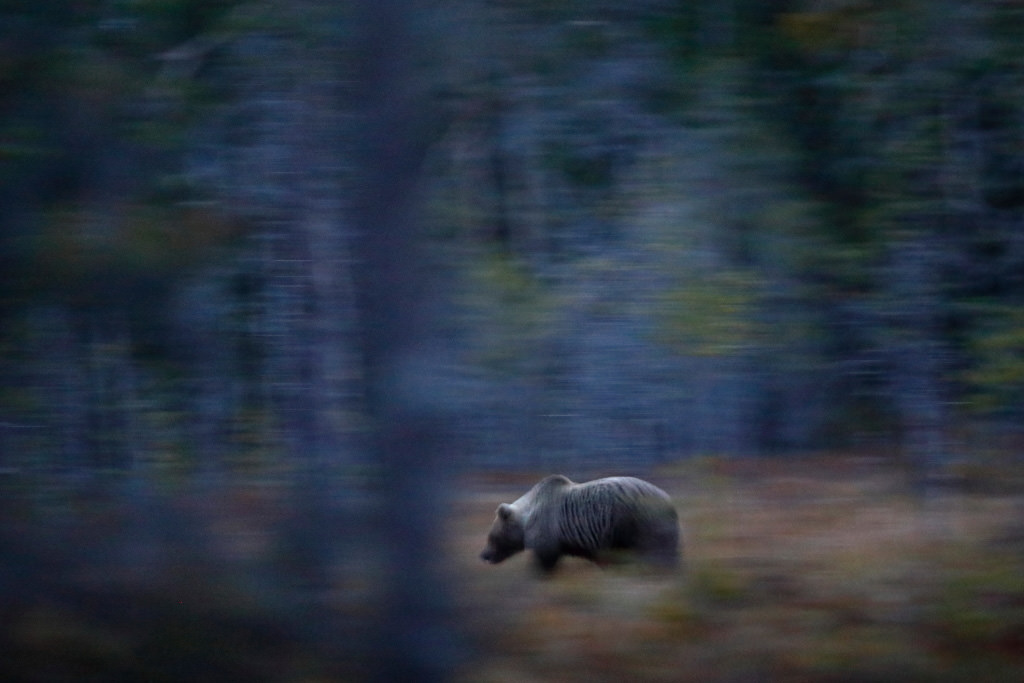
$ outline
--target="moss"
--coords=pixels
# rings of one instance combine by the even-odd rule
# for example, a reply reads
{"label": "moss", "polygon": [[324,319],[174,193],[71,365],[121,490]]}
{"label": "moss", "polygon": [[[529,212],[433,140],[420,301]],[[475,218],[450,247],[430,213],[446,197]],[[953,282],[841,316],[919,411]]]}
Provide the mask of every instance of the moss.
{"label": "moss", "polygon": [[727,567],[717,563],[699,565],[693,572],[690,581],[690,589],[694,599],[706,601],[716,606],[739,606],[748,600],[752,594],[750,583],[746,577]]}
{"label": "moss", "polygon": [[937,640],[938,647],[948,655],[972,657],[987,654],[1005,655],[1016,658],[1024,657],[1024,576],[1014,562],[998,563],[949,578],[942,587],[930,612],[929,625]]}
{"label": "moss", "polygon": [[655,621],[665,626],[669,635],[673,637],[690,639],[703,637],[709,634],[710,624],[706,612],[698,608],[690,598],[681,592],[676,592],[668,595],[653,604],[650,609],[650,617]]}

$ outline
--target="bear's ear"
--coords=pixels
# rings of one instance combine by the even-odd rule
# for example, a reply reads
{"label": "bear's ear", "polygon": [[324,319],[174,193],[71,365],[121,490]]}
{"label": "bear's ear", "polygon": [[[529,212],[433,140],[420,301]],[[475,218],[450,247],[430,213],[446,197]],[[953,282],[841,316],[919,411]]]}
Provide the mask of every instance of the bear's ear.
{"label": "bear's ear", "polygon": [[498,516],[501,520],[506,521],[511,518],[513,513],[513,509],[511,505],[503,503],[499,505],[497,512]]}

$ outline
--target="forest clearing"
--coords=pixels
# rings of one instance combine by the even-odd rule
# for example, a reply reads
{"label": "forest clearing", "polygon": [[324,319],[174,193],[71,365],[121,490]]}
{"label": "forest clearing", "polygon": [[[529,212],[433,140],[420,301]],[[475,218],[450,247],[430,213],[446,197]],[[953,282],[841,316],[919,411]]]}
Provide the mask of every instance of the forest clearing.
{"label": "forest clearing", "polygon": [[521,482],[489,481],[493,497],[472,486],[474,497],[461,501],[450,532],[460,604],[483,656],[463,681],[915,681],[1018,681],[1024,657],[1024,495],[1006,472],[979,473],[970,485],[991,491],[948,490],[927,500],[909,496],[900,473],[874,458],[840,458],[779,460],[697,460],[652,476],[676,498],[683,525],[685,572],[677,578],[665,578],[629,568],[600,569],[582,560],[568,561],[551,581],[538,581],[521,558],[496,568],[475,561],[496,502],[514,498]]}
{"label": "forest clearing", "polygon": [[[784,459],[696,458],[649,473],[675,498],[682,522],[685,568],[675,576],[628,564],[604,569],[579,559],[565,559],[550,579],[537,577],[525,553],[493,567],[478,559],[497,503],[517,498],[537,475],[521,473],[466,474],[458,483],[436,562],[446,581],[457,680],[468,682],[537,681],[1017,681],[1024,657],[1024,472],[1005,465],[978,471],[925,499],[909,493],[902,471],[866,455]],[[376,534],[366,519],[339,518],[336,557],[322,586],[306,575],[300,559],[286,555],[296,516],[295,502],[263,478],[213,496],[165,496],[170,508],[160,513],[80,498],[36,508],[35,518],[6,499],[6,590],[3,605],[4,680],[174,680],[365,681],[378,653],[372,634],[382,589]],[[11,554],[13,528],[34,536],[36,559]],[[197,526],[159,535],[160,518],[166,526],[187,519]]]}

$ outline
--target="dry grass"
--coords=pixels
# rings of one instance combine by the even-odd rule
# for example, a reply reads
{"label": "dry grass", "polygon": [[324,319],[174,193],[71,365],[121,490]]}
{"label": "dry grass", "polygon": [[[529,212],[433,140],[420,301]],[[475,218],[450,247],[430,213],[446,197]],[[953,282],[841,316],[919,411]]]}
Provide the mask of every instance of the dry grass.
{"label": "dry grass", "polygon": [[581,561],[567,561],[553,580],[535,578],[524,555],[493,568],[476,559],[497,503],[519,497],[532,478],[470,480],[451,520],[449,537],[453,578],[459,587],[460,613],[480,655],[466,670],[464,681],[978,681],[1020,681],[1024,659],[1024,496],[1007,490],[987,494],[947,491],[925,501],[909,496],[899,473],[868,459],[832,458],[757,462],[698,460],[650,477],[676,497],[682,518],[687,571],[677,577],[661,577],[630,566],[603,571]]}
{"label": "dry grass", "polygon": [[[459,484],[438,561],[454,586],[455,612],[470,655],[459,679],[465,683],[610,681],[791,682],[946,681],[1018,683],[1024,662],[1024,478],[1004,467],[973,471],[962,486],[923,500],[910,496],[902,474],[876,458],[833,457],[774,461],[695,459],[648,476],[675,496],[682,519],[686,571],[668,576],[628,565],[602,570],[582,560],[566,560],[553,579],[538,579],[525,553],[495,567],[478,560],[497,503],[516,499],[542,474],[469,476]],[[0,571],[10,582],[0,594],[0,679],[9,680],[102,680],[364,681],[378,654],[373,636],[383,593],[379,537],[356,498],[338,521],[336,561],[326,576],[312,573],[291,539],[311,522],[284,491],[257,481],[237,484],[214,496],[185,492],[150,508],[100,496],[68,495],[63,489],[0,497]]]}

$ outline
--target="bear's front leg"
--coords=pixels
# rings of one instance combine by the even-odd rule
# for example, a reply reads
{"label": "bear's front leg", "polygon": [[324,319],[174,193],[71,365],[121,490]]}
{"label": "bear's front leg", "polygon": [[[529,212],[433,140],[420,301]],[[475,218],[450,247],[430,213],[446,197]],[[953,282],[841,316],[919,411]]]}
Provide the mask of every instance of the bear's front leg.
{"label": "bear's front leg", "polygon": [[561,555],[556,551],[537,551],[534,552],[535,562],[535,566],[542,575],[550,575],[554,570],[557,565]]}

